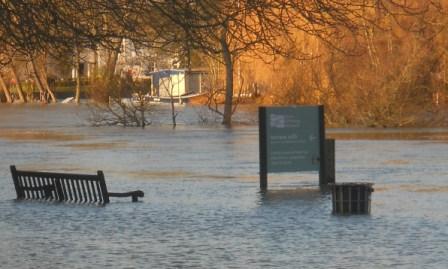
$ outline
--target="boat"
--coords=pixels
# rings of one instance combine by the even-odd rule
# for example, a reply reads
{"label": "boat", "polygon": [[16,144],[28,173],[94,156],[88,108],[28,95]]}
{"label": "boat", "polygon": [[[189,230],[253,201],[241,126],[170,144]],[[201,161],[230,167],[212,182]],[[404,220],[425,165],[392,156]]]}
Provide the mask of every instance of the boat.
{"label": "boat", "polygon": [[207,100],[207,94],[205,93],[193,93],[191,94],[186,94],[179,96],[175,96],[171,97],[167,96],[151,96],[149,100],[153,102],[164,103],[172,103],[170,102],[181,104],[206,104]]}
{"label": "boat", "polygon": [[[144,95],[143,98],[144,102],[146,102],[152,104],[170,104],[171,102],[175,104],[185,104],[202,105],[206,104],[208,99],[208,95],[205,93],[192,93],[190,94],[186,94],[179,96],[171,96],[173,97],[165,96],[158,96]],[[136,94],[135,93],[132,97],[132,101],[134,104],[138,104],[141,100],[141,98]]]}

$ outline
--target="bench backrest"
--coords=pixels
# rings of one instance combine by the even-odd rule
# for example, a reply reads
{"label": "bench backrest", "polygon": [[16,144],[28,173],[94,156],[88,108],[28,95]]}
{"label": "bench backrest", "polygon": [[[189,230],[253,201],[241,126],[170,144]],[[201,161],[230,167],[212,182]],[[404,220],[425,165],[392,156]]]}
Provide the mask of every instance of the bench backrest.
{"label": "bench backrest", "polygon": [[90,203],[105,204],[109,203],[109,194],[106,185],[104,175],[102,171],[98,171],[96,175],[61,173],[40,172],[17,170],[13,164],[11,170],[18,201],[25,199],[74,202],[79,203]]}

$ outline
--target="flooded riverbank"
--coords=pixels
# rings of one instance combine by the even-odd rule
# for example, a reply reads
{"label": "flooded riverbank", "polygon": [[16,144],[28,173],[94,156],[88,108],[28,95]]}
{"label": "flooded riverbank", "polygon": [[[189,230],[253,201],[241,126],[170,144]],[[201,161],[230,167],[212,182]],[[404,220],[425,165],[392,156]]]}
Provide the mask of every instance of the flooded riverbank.
{"label": "flooded riverbank", "polygon": [[[238,116],[241,123],[230,130],[217,125],[201,125],[194,108],[186,107],[179,117],[179,126],[173,130],[169,124],[169,110],[161,109],[155,117],[155,124],[144,129],[115,127],[90,127],[86,119],[87,113],[82,107],[57,105],[45,106],[0,106],[0,260],[4,268],[285,268],[445,268],[448,263],[448,213],[445,206],[448,202],[448,143],[444,129],[384,130],[380,138],[370,130],[328,130],[328,136],[336,138],[336,177],[339,182],[356,181],[374,182],[371,216],[339,217],[331,214],[331,196],[318,190],[316,173],[294,173],[270,175],[270,192],[261,195],[258,186],[258,131],[255,111],[250,111]],[[31,202],[14,202],[15,194],[9,170],[11,163],[22,169],[85,173],[93,173],[103,169],[110,191],[142,189],[146,194],[141,203],[131,203],[126,199],[114,199],[104,208],[66,204],[62,205]],[[418,135],[403,136],[407,131]]]}

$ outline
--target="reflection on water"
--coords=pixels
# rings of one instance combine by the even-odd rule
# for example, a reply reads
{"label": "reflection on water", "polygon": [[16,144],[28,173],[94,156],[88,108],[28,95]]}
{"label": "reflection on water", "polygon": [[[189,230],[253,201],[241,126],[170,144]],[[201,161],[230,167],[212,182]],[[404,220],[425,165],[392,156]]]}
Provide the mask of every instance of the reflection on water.
{"label": "reflection on water", "polygon": [[260,192],[260,201],[263,203],[271,203],[289,201],[295,201],[293,202],[301,201],[316,202],[320,200],[327,200],[328,196],[328,192],[323,192],[320,188],[316,187],[312,188],[304,187],[297,188],[283,189],[277,189]]}
{"label": "reflection on water", "polygon": [[87,143],[69,144],[65,144],[61,146],[69,147],[73,149],[84,150],[98,150],[103,149],[101,150],[106,150],[114,148],[125,148],[127,145],[127,143],[121,142],[114,142],[102,143],[99,142],[95,143]]}
{"label": "reflection on water", "polygon": [[399,186],[402,190],[412,192],[431,193],[444,193],[448,192],[448,187],[447,185],[443,186],[433,186],[429,185],[419,186],[403,184]]}
{"label": "reflection on water", "polygon": [[83,136],[77,135],[72,135],[66,134],[62,132],[48,131],[34,131],[36,130],[31,131],[12,129],[2,129],[2,131],[0,134],[0,138],[5,139],[21,141],[29,140],[44,141],[72,141],[81,140]]}
{"label": "reflection on water", "polygon": [[328,132],[328,136],[337,140],[341,139],[348,140],[392,140],[441,140],[448,141],[448,130],[444,128],[420,129],[407,128],[405,129],[375,129],[368,128],[364,129],[333,129]]}
{"label": "reflection on water", "polygon": [[409,165],[410,163],[410,161],[408,160],[387,160],[382,164],[389,165]]}
{"label": "reflection on water", "polygon": [[[258,186],[258,138],[256,125],[240,126],[230,130],[220,127],[199,126],[192,111],[183,114],[183,124],[174,130],[169,126],[157,125],[144,129],[113,127],[92,129],[83,119],[82,107],[57,105],[45,107],[32,106],[0,106],[0,259],[2,268],[275,268],[360,268],[445,268],[448,263],[448,194],[448,175],[446,164],[448,157],[448,144],[443,140],[397,140],[393,137],[381,140],[338,140],[336,144],[336,175],[338,181],[375,182],[371,216],[338,217],[331,214],[331,196],[317,188],[317,173],[269,174],[270,190],[260,194]],[[9,164],[16,164],[19,169],[27,169],[82,173],[93,173],[103,169],[110,191],[141,189],[146,193],[142,203],[131,203],[126,199],[113,199],[107,207],[13,201],[15,196],[9,168]],[[443,137],[445,131],[434,130],[435,137]],[[330,130],[333,135],[347,130]]]}

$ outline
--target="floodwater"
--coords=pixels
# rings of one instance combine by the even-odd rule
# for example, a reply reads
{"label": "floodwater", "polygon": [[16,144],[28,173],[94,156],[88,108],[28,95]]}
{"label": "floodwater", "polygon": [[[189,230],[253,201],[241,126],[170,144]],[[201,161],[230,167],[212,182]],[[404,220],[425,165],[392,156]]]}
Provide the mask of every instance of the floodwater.
{"label": "floodwater", "polygon": [[[317,188],[317,173],[294,173],[270,175],[270,191],[261,195],[258,186],[258,137],[253,110],[238,116],[250,123],[226,129],[218,125],[202,125],[197,119],[197,110],[192,108],[178,108],[184,110],[179,116],[179,125],[174,131],[169,125],[169,111],[162,109],[154,115],[156,124],[145,129],[116,127],[90,127],[86,120],[85,108],[71,105],[0,105],[0,268],[448,268],[448,147],[447,130],[413,130],[406,140],[385,134],[379,137],[346,135],[360,130],[328,130],[329,135],[338,138],[336,145],[336,177],[339,182],[357,181],[374,183],[375,191],[372,195],[372,214],[367,216],[337,216],[331,214],[331,196]],[[17,202],[9,169],[12,163],[20,169],[83,173],[93,173],[103,169],[110,191],[144,190],[145,196],[139,204],[123,198],[111,198],[111,203],[104,207],[40,202]]]}

